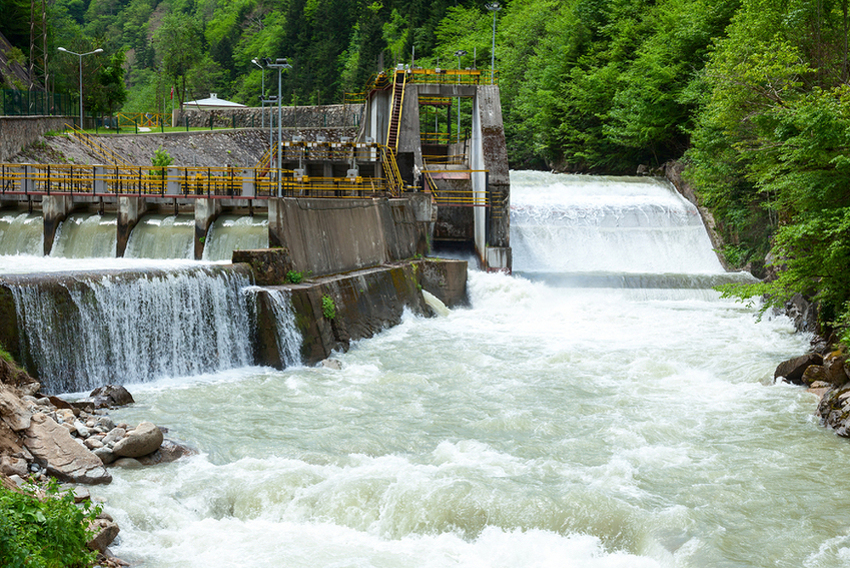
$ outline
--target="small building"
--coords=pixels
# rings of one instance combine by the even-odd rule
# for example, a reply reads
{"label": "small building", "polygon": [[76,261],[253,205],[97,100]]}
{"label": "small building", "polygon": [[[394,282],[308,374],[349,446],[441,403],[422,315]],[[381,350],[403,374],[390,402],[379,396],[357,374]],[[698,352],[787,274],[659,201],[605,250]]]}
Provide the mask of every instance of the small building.
{"label": "small building", "polygon": [[219,99],[216,93],[211,93],[208,98],[184,102],[184,107],[195,108],[201,110],[234,109],[232,108],[245,108],[245,105],[223,99]]}

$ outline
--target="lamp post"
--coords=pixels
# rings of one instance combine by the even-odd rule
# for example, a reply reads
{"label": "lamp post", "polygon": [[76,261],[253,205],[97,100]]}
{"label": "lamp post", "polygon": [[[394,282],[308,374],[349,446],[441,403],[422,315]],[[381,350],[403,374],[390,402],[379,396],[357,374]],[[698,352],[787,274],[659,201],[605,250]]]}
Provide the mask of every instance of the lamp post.
{"label": "lamp post", "polygon": [[485,5],[486,9],[493,13],[492,39],[491,56],[491,86],[494,82],[495,56],[495,42],[496,20],[496,14],[501,8],[499,2],[490,2]]}
{"label": "lamp post", "polygon": [[[461,128],[461,120],[460,95],[457,98],[457,141],[460,142]],[[461,57],[467,54],[468,52],[464,50],[459,50],[454,52],[454,54],[458,59],[458,72],[461,68]],[[459,83],[460,74],[458,73],[457,83]]]}
{"label": "lamp post", "polygon": [[103,52],[102,47],[86,53],[79,53],[73,52],[62,47],[58,47],[59,51],[65,52],[79,57],[79,88],[80,110],[80,126],[81,130],[84,129],[83,120],[83,93],[82,70],[82,57],[84,56]]}
{"label": "lamp post", "polygon": [[264,73],[265,69],[256,58],[255,58],[250,61],[262,70],[262,81],[261,94],[260,98],[262,107],[261,114],[261,127],[264,128],[264,99],[265,95],[264,80]]}
{"label": "lamp post", "polygon": [[278,107],[278,140],[277,151],[278,157],[277,161],[278,179],[278,197],[282,196],[281,176],[282,160],[281,152],[282,140],[281,120],[282,116],[282,110],[281,106],[282,96],[282,69],[292,69],[286,58],[277,58],[273,64],[269,58],[263,58],[267,67],[278,69],[278,93],[277,97]]}

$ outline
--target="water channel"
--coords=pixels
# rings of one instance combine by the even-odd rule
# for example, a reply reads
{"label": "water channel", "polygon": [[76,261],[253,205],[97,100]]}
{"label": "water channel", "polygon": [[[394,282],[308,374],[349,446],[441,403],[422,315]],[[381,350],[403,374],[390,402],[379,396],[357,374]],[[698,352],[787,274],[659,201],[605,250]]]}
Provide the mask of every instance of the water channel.
{"label": "water channel", "polygon": [[471,307],[430,319],[407,315],[402,324],[337,355],[341,369],[295,365],[283,371],[233,364],[184,375],[158,375],[128,386],[138,403],[111,414],[116,421],[151,420],[200,452],[172,464],[132,470],[113,469],[114,483],[93,490],[123,529],[114,553],[145,568],[230,566],[287,567],[722,567],[830,567],[850,565],[850,494],[843,488],[841,473],[850,459],[850,444],[821,427],[812,415],[816,399],[801,388],[772,382],[775,364],[806,349],[808,337],[794,333],[787,318],[756,319],[752,308],[719,298],[710,285],[747,276],[725,274],[713,254],[696,210],[665,184],[654,180],[512,173],[512,240],[516,276],[470,272]]}

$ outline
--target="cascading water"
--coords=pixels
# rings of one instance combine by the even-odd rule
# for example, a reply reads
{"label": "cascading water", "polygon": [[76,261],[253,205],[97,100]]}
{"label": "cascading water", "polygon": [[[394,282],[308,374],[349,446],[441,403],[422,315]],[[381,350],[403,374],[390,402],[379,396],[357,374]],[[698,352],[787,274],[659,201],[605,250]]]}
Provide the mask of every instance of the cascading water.
{"label": "cascading water", "polygon": [[514,271],[532,278],[569,286],[645,288],[707,288],[724,282],[751,279],[745,274],[726,274],[714,253],[697,209],[675,191],[669,183],[649,178],[604,178],[585,176],[553,176],[543,173],[523,173],[524,192],[512,194],[512,242]]}
{"label": "cascading water", "polygon": [[43,252],[43,220],[41,215],[18,212],[1,212],[0,217],[0,255],[36,255],[41,256]]}
{"label": "cascading water", "polygon": [[56,234],[50,256],[69,258],[108,258],[116,256],[117,234],[117,214],[74,213],[68,216],[60,225]]}
{"label": "cascading water", "polygon": [[269,244],[268,233],[268,217],[264,215],[245,216],[227,215],[222,215],[211,225],[206,238],[203,255],[204,260],[213,261],[230,260],[235,249],[257,249],[268,248]]}
{"label": "cascading water", "polygon": [[289,293],[279,289],[266,290],[275,319],[277,348],[284,366],[289,367],[301,364],[301,350],[303,339],[297,326],[295,313],[292,307]]}
{"label": "cascading water", "polygon": [[194,217],[190,215],[169,215],[156,214],[144,216],[131,232],[124,256],[128,258],[179,259],[194,259],[194,238],[195,224]]}
{"label": "cascading water", "polygon": [[[96,490],[122,529],[117,555],[150,568],[226,566],[278,567],[361,566],[388,568],[471,566],[506,568],[572,566],[579,568],[845,566],[850,555],[850,498],[835,475],[850,459],[850,447],[813,420],[814,397],[799,388],[771,383],[777,361],[804,351],[807,343],[783,317],[757,322],[751,309],[719,298],[711,289],[689,290],[691,276],[722,276],[696,217],[662,184],[625,180],[625,189],[610,189],[615,180],[580,178],[586,208],[575,212],[581,199],[562,189],[578,181],[569,176],[514,171],[512,181],[514,259],[524,276],[470,273],[471,306],[431,320],[407,316],[401,324],[337,356],[343,368],[235,369],[196,381],[149,383],[130,387],[138,403],[112,413],[114,419],[132,423],[147,419],[170,427],[171,435],[197,445],[200,455],[151,469],[113,470],[113,484]],[[636,274],[660,287],[660,274],[680,289],[644,295],[615,281],[615,275]],[[566,289],[560,275],[610,275],[610,287],[599,280]],[[551,220],[575,215],[580,231]],[[548,214],[529,215],[532,204]],[[585,264],[577,254],[593,249]],[[590,218],[607,219],[591,229]]]}
{"label": "cascading water", "polygon": [[249,296],[240,291],[251,284],[248,276],[211,268],[197,268],[184,271],[95,275],[80,274],[58,279],[51,277],[47,286],[39,277],[6,277],[7,284],[14,296],[24,352],[35,362],[45,390],[53,393],[86,390],[108,383],[140,383],[164,377],[189,376],[252,364],[251,330],[252,308]]}

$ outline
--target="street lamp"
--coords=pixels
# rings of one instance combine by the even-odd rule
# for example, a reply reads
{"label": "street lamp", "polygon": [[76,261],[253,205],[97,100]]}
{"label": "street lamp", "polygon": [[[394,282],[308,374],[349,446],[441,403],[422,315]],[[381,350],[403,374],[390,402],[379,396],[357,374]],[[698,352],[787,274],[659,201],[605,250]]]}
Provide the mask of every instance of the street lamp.
{"label": "street lamp", "polygon": [[250,61],[262,70],[262,83],[261,94],[260,98],[262,106],[261,115],[261,127],[264,128],[264,103],[263,101],[265,96],[264,79],[264,73],[265,69],[256,58],[255,58]]}
{"label": "street lamp", "polygon": [[84,53],[76,53],[66,49],[63,47],[58,47],[59,51],[65,52],[79,57],[79,88],[80,110],[80,128],[84,130],[83,119],[83,93],[82,70],[82,57],[84,56],[103,52],[103,48],[99,48],[90,52]]}
{"label": "street lamp", "polygon": [[485,5],[486,9],[493,13],[492,39],[491,56],[491,86],[494,82],[495,56],[495,42],[496,20],[496,14],[501,8],[499,2],[490,2]]}
{"label": "street lamp", "polygon": [[[461,120],[460,95],[457,98],[457,134],[456,134],[458,142],[460,141],[461,129]],[[468,52],[464,50],[459,50],[454,52],[454,54],[458,59],[458,71],[460,71],[461,67],[461,57],[467,54]],[[459,83],[460,74],[458,73],[458,77],[457,82]]]}
{"label": "street lamp", "polygon": [[264,58],[265,65],[270,68],[276,68],[278,71],[278,93],[277,97],[278,107],[278,141],[277,150],[278,158],[277,162],[278,178],[278,197],[282,196],[281,176],[282,160],[281,150],[282,142],[282,132],[281,128],[282,110],[281,106],[282,96],[282,69],[292,69],[286,58],[277,58],[273,64],[270,58]]}

